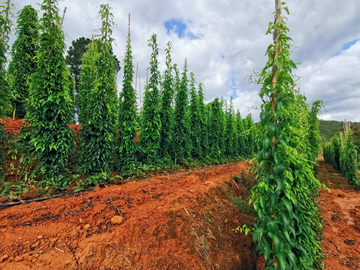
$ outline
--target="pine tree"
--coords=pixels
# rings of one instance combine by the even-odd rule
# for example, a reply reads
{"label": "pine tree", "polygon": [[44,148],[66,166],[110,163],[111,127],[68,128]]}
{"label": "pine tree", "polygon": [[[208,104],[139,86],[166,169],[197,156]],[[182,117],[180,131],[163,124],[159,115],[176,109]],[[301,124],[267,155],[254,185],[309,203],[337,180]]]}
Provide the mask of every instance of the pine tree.
{"label": "pine tree", "polygon": [[26,5],[18,14],[16,33],[17,37],[12,46],[10,53],[12,57],[8,70],[8,76],[10,85],[11,99],[13,109],[17,118],[24,118],[27,111],[27,107],[26,103],[29,96],[28,80],[37,67],[36,54],[38,47],[38,39],[39,35],[38,26],[38,20],[37,11],[29,5]]}
{"label": "pine tree", "polygon": [[100,28],[100,39],[96,40],[93,44],[88,45],[88,50],[83,57],[83,65],[80,84],[81,106],[80,116],[81,126],[80,134],[81,152],[80,162],[81,164],[81,172],[89,176],[97,173],[110,171],[110,164],[112,160],[115,135],[115,105],[117,101],[115,95],[114,86],[116,63],[110,52],[111,44],[113,40],[111,37],[112,32],[111,27],[113,24],[113,16],[108,6],[102,4],[99,11],[102,21],[102,28]]}
{"label": "pine tree", "polygon": [[[89,38],[81,37],[73,41],[67,52],[66,59],[66,63],[69,67],[69,71],[73,77],[75,81],[75,83],[73,95],[75,100],[74,104],[75,113],[79,115],[80,109],[79,100],[79,96],[80,74],[84,63],[82,61],[83,55],[86,53],[88,45],[93,41]],[[119,71],[120,69],[120,62],[117,58],[113,53],[112,46],[110,48],[110,53],[114,58],[116,62],[116,70]]]}
{"label": "pine tree", "polygon": [[182,74],[181,81],[179,75],[176,76],[177,92],[175,105],[174,118],[174,134],[173,141],[175,156],[176,159],[183,160],[189,158],[191,155],[191,147],[189,130],[188,113],[188,89],[187,68],[187,64],[185,60],[184,70]]}
{"label": "pine tree", "polygon": [[172,158],[173,154],[173,147],[172,143],[173,133],[173,115],[174,111],[172,106],[174,93],[174,88],[172,72],[171,57],[171,42],[167,42],[168,47],[165,49],[166,53],[166,64],[167,68],[165,71],[162,92],[161,99],[162,97],[160,116],[162,126],[161,130],[160,149],[161,157],[168,159]]}
{"label": "pine tree", "polygon": [[136,101],[136,96],[134,88],[132,87],[133,77],[133,69],[131,44],[130,35],[129,31],[128,36],[127,43],[124,60],[123,90],[122,91],[121,110],[119,114],[118,119],[119,127],[118,125],[119,134],[117,138],[117,142],[116,146],[119,156],[120,154],[119,164],[122,169],[130,169],[136,161],[135,154],[136,150],[136,146],[134,142],[134,138],[136,137],[136,132],[139,128],[136,117],[136,108],[134,105]]}
{"label": "pine tree", "polygon": [[149,45],[152,49],[150,64],[150,78],[149,83],[146,88],[145,95],[143,110],[142,127],[141,126],[140,141],[141,145],[146,154],[146,160],[148,164],[153,164],[157,162],[159,158],[160,154],[160,132],[161,128],[160,111],[160,104],[161,104],[159,87],[160,77],[160,73],[158,70],[158,52],[157,35],[153,34],[149,41]]}
{"label": "pine tree", "polygon": [[29,110],[27,115],[28,121],[32,126],[31,139],[30,143],[35,150],[39,159],[38,167],[44,174],[46,180],[64,174],[69,155],[72,149],[74,140],[74,135],[68,125],[71,118],[71,112],[68,107],[71,101],[70,92],[70,84],[66,73],[67,69],[63,54],[65,46],[63,41],[64,35],[55,22],[59,20],[57,2],[56,0],[44,0],[41,8],[44,12],[43,16],[40,20],[40,28],[42,32],[40,36],[40,46],[37,53],[38,65],[30,80],[29,97]]}
{"label": "pine tree", "polygon": [[203,156],[203,151],[201,143],[202,131],[203,133],[202,127],[203,123],[202,123],[199,101],[199,97],[197,94],[195,86],[195,81],[194,74],[192,71],[190,74],[190,94],[191,98],[190,109],[190,135],[192,146],[192,150],[191,154],[192,158],[197,159],[201,159]]}

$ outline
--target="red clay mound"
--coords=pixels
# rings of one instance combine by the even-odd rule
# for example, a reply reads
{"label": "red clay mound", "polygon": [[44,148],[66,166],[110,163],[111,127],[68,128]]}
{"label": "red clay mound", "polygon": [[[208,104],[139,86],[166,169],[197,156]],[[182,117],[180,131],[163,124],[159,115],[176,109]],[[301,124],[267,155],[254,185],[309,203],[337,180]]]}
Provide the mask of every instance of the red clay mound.
{"label": "red clay mound", "polygon": [[[4,129],[6,133],[10,135],[15,137],[19,136],[20,132],[20,129],[24,126],[24,122],[25,118],[20,119],[4,118],[5,119],[0,119],[0,123],[4,125]],[[69,126],[76,135],[77,135],[77,140],[79,136],[80,126],[81,125],[73,124],[69,124]]]}
{"label": "red clay mound", "polygon": [[[0,209],[0,269],[183,269],[241,269],[248,270],[255,269],[256,259],[251,235],[246,236],[242,233],[236,233],[232,230],[244,224],[252,228],[253,219],[250,214],[240,212],[229,200],[230,193],[245,198],[245,192],[242,186],[230,179],[233,173],[240,174],[247,164],[242,162],[231,165],[223,165],[216,167],[150,178],[117,186],[111,186],[91,192],[83,193],[76,197],[60,198]],[[248,179],[250,174],[246,172]]]}
{"label": "red clay mound", "polygon": [[[15,137],[19,136],[21,127],[24,126],[24,118],[20,119],[4,118],[5,119],[0,119],[0,123],[4,124],[4,129],[6,133],[10,135]],[[76,135],[78,141],[79,137],[80,129],[81,125],[75,124],[69,124],[69,126]],[[134,138],[134,142],[137,146],[139,143],[139,131],[136,131],[136,137]]]}

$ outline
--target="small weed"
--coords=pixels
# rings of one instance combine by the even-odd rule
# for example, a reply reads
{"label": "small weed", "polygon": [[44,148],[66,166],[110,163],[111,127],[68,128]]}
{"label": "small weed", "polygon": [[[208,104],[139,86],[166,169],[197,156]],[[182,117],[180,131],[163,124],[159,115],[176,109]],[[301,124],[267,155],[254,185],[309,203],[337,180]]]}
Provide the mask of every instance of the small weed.
{"label": "small weed", "polygon": [[205,215],[207,214],[203,214],[205,218],[206,221],[210,223],[214,223],[213,222],[210,218]]}
{"label": "small weed", "polygon": [[229,194],[230,200],[232,204],[238,208],[240,212],[252,214],[254,215],[256,212],[251,205],[249,205],[246,201],[241,199],[242,198],[231,196],[233,195]]}
{"label": "small weed", "polygon": [[239,232],[240,230],[240,233],[246,232],[245,233],[246,236],[251,230],[251,229],[246,227],[246,225],[245,223],[242,227],[238,226],[237,228],[231,230],[234,231],[235,231],[235,233]]}

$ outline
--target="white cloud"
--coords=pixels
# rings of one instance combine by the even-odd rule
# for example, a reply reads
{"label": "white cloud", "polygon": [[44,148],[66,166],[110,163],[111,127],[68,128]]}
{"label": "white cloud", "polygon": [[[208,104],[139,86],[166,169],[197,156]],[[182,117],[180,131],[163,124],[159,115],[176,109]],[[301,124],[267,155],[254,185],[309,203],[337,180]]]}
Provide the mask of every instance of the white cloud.
{"label": "white cloud", "polygon": [[[131,12],[131,36],[134,60],[134,66],[138,60],[143,90],[151,50],[146,43],[153,33],[158,34],[158,43],[161,49],[165,48],[167,41],[172,41],[174,47],[173,60],[181,70],[186,57],[188,61],[189,71],[194,71],[197,82],[204,82],[207,102],[217,97],[229,98],[233,91],[231,82],[233,78],[237,96],[234,102],[236,109],[240,109],[243,116],[251,111],[256,120],[260,111],[252,110],[248,111],[248,107],[259,106],[261,101],[257,94],[261,86],[251,85],[244,78],[254,70],[259,71],[263,68],[267,60],[264,54],[268,45],[272,42],[272,36],[264,36],[269,22],[273,20],[274,1],[248,0],[241,1],[231,0],[218,1],[212,0],[204,0],[152,1],[136,0],[124,2],[109,0],[118,28],[113,30],[117,45],[114,51],[119,59],[123,58],[127,33],[128,13]],[[343,120],[343,116],[352,121],[360,121],[359,100],[359,42],[338,56],[331,58],[345,43],[359,38],[360,28],[360,1],[347,0],[339,1],[334,0],[322,1],[305,0],[299,1],[288,1],[291,14],[288,17],[289,34],[298,48],[293,51],[292,58],[301,64],[295,73],[303,78],[297,83],[310,101],[317,99],[324,100],[330,119]],[[90,37],[93,30],[99,28],[102,22],[96,18],[100,3],[106,3],[105,1],[71,0],[60,1],[60,13],[66,5],[68,8],[63,27],[66,34],[66,42],[69,46],[72,40],[82,36]],[[173,31],[168,34],[163,23],[171,19],[180,20],[187,25],[185,32],[194,34],[198,39],[181,38]],[[37,0],[12,0],[18,10],[27,4],[35,4]],[[162,49],[159,58],[161,71],[165,70],[165,54]],[[120,72],[118,85],[122,85]]]}

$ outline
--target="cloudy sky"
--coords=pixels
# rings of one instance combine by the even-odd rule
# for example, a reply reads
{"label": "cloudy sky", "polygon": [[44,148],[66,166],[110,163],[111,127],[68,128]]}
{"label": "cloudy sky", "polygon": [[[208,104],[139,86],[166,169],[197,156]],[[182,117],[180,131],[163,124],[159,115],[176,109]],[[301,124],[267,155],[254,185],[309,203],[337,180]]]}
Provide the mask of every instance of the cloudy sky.
{"label": "cloudy sky", "polygon": [[[94,0],[64,0],[59,2],[60,13],[67,7],[63,28],[66,35],[65,41],[68,47],[71,41],[83,36],[88,38],[102,25],[97,15],[101,3],[110,3],[117,28],[113,30],[113,36],[116,40],[114,51],[120,61],[123,59],[128,25],[128,14],[131,13],[131,35],[134,63],[139,62],[141,88],[144,89],[146,69],[149,65],[151,50],[147,42],[153,33],[157,34],[160,51],[161,72],[165,71],[165,46],[168,41],[172,42],[174,49],[172,55],[173,62],[182,68],[186,57],[189,71],[195,72],[196,81],[205,83],[206,102],[212,101],[215,97],[235,98],[235,109],[239,109],[243,117],[251,112],[256,122],[259,118],[259,108],[261,101],[258,95],[260,85],[250,84],[246,77],[254,71],[261,71],[267,60],[264,54],[268,45],[272,42],[272,35],[265,35],[269,21],[273,21],[274,0],[161,0],[104,1]],[[291,59],[300,64],[294,73],[301,77],[297,85],[307,98],[308,103],[318,99],[323,100],[326,106],[319,117],[328,120],[343,120],[360,122],[360,0],[328,0],[324,1],[304,0],[287,0],[290,13],[287,23],[290,30],[289,34],[295,46],[291,54]],[[31,5],[41,13],[39,4],[40,0],[12,0],[15,6],[14,14],[25,5]],[[121,71],[118,75],[118,84],[121,85],[122,77]],[[15,37],[11,36],[10,45]]]}

